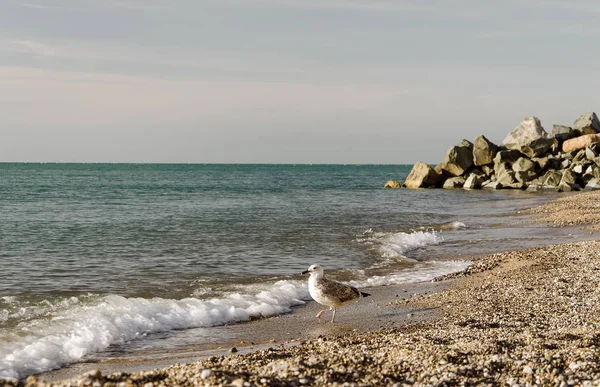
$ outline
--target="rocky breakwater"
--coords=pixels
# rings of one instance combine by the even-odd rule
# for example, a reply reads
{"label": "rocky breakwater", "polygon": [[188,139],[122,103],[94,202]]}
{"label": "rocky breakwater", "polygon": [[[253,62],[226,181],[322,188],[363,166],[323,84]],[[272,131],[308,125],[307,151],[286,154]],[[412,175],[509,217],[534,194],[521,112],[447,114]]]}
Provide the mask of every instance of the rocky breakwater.
{"label": "rocky breakwater", "polygon": [[449,149],[441,163],[434,167],[422,162],[416,162],[403,184],[393,180],[386,183],[385,188],[422,188],[505,189],[525,189],[529,191],[555,191],[566,192],[576,190],[600,190],[600,122],[594,112],[584,114],[577,118],[572,126],[554,125],[551,135],[546,131],[537,117],[527,117],[511,132],[505,137],[501,146],[494,144],[483,135],[478,137],[472,142],[464,140]]}

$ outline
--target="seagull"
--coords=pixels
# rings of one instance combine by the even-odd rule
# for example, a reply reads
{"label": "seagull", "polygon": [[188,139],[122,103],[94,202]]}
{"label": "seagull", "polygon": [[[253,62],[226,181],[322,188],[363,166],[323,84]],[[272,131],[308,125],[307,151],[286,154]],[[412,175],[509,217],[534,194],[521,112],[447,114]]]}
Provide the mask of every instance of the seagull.
{"label": "seagull", "polygon": [[[329,310],[333,310],[333,315],[331,321],[333,323],[335,318],[336,308],[358,298],[370,296],[370,294],[360,291],[354,287],[347,285],[325,278],[323,267],[317,264],[313,264],[305,271],[301,274],[310,274],[308,281],[309,292],[312,298],[318,303],[322,305],[329,306]],[[315,317],[320,320],[321,316],[328,310],[324,309],[319,312]]]}

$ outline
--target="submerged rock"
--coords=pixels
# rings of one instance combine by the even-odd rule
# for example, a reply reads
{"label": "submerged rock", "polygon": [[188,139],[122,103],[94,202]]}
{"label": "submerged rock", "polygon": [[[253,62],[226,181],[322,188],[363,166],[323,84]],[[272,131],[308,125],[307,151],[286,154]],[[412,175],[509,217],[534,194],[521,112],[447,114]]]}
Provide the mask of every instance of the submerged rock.
{"label": "submerged rock", "polygon": [[402,186],[398,181],[394,179],[390,179],[384,186],[385,189],[389,189],[387,188],[393,189],[402,188]]}

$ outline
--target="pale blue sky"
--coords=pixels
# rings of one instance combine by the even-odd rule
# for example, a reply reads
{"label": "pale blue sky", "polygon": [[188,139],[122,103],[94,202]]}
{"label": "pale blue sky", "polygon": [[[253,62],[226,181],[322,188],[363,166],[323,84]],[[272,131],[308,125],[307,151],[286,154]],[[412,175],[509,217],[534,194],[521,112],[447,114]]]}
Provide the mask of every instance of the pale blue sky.
{"label": "pale blue sky", "polygon": [[451,145],[483,134],[498,144],[525,116],[537,115],[550,133],[553,124],[571,124],[579,114],[600,109],[600,52],[596,46],[600,38],[600,3],[593,0],[575,1],[509,0],[505,1],[345,0],[1,0],[0,15],[0,161],[171,162],[360,163],[438,163]]}

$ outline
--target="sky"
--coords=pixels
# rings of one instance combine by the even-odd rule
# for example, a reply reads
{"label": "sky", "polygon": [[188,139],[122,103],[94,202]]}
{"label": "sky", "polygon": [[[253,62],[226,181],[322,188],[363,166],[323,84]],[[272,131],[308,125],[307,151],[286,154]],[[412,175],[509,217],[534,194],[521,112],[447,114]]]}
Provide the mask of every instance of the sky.
{"label": "sky", "polygon": [[1,0],[0,5],[0,161],[21,162],[290,163],[409,164],[419,161],[435,164],[441,161],[448,148],[465,138],[472,141],[481,134],[497,144],[527,116],[538,116],[549,133],[553,124],[571,125],[581,113],[600,110],[600,23],[600,3],[595,0],[570,1],[516,0],[493,1],[481,0],[103,0]]}

